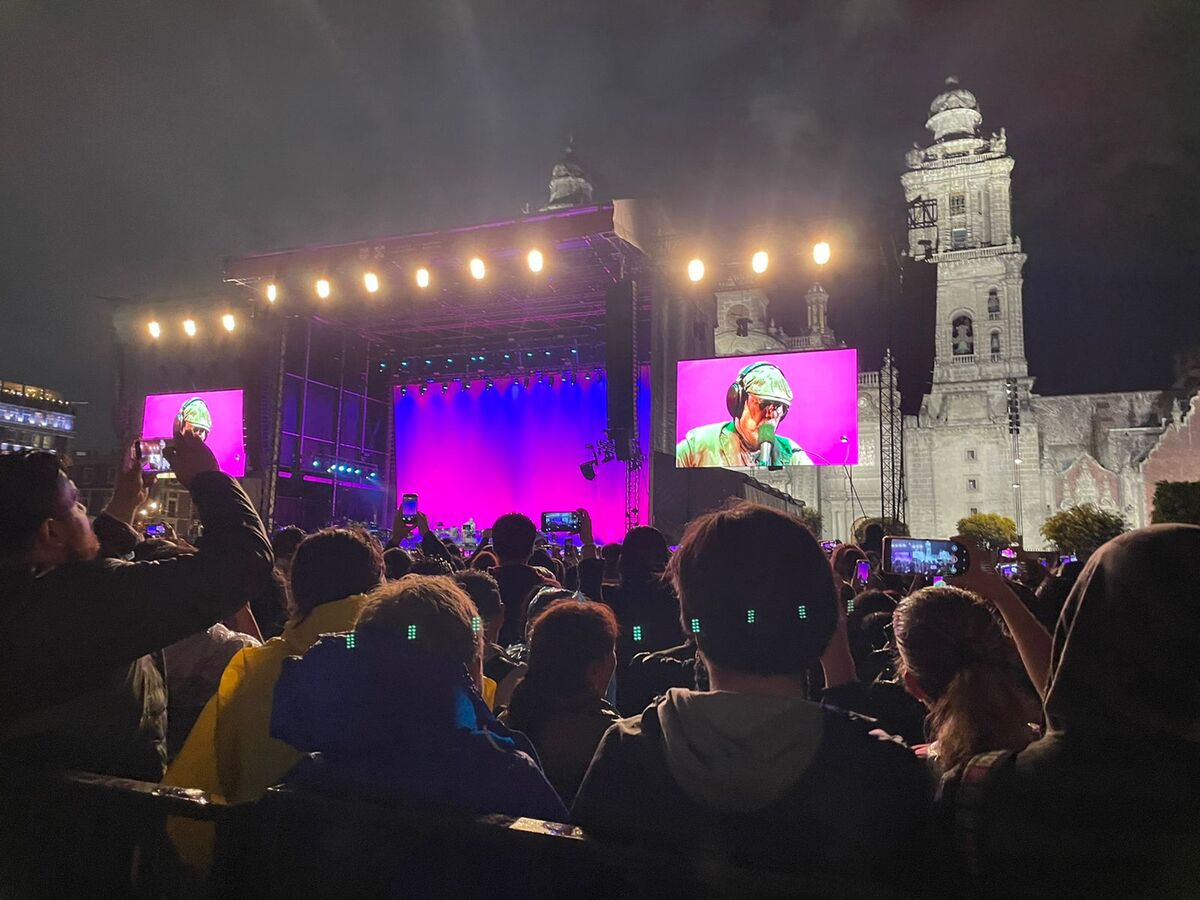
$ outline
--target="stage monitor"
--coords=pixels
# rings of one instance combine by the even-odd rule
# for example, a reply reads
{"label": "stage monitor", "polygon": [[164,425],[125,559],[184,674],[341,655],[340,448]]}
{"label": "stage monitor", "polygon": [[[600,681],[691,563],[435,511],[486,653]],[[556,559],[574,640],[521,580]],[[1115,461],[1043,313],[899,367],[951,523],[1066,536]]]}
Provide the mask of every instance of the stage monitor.
{"label": "stage monitor", "polygon": [[680,361],[677,366],[676,467],[779,467],[797,465],[856,465],[858,460],[857,361],[854,349],[765,354]]}
{"label": "stage monitor", "polygon": [[212,450],[222,471],[234,477],[243,477],[246,471],[246,454],[244,440],[243,390],[235,389],[150,395],[146,397],[140,438],[147,440],[176,438],[184,431],[190,431],[203,439]]}

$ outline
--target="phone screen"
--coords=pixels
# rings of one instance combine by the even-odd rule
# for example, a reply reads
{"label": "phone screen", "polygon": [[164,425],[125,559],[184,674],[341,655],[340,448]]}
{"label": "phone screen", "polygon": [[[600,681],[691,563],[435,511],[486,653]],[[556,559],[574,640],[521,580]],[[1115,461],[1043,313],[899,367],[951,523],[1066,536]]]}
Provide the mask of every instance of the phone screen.
{"label": "phone screen", "polygon": [[168,440],[164,438],[138,440],[137,447],[138,459],[143,471],[156,473],[170,471],[170,466],[165,457],[164,451]]}
{"label": "phone screen", "polygon": [[1012,579],[1016,578],[1018,569],[1017,564],[1013,563],[1011,564],[1003,564],[999,566],[1000,573],[1004,578]]}
{"label": "phone screen", "polygon": [[855,577],[858,582],[865,584],[870,576],[870,564],[868,560],[862,559],[856,563]]}
{"label": "phone screen", "polygon": [[932,586],[937,587],[941,587],[946,585],[946,581],[944,577],[939,575],[934,577],[932,581]]}
{"label": "phone screen", "polygon": [[577,533],[580,529],[580,521],[578,513],[574,511],[565,511],[561,512],[543,512],[542,517],[542,532],[566,532]]}
{"label": "phone screen", "polygon": [[418,495],[407,493],[402,496],[401,512],[402,514],[402,521],[407,524],[411,524],[415,523],[418,510]]}
{"label": "phone screen", "polygon": [[167,528],[165,523],[153,523],[146,525],[145,530],[146,537],[154,537],[165,536],[167,533]]}
{"label": "phone screen", "polygon": [[884,561],[885,571],[903,574],[917,574],[927,576],[950,576],[962,574],[968,570],[970,562],[966,547],[951,540],[886,536],[884,540]]}

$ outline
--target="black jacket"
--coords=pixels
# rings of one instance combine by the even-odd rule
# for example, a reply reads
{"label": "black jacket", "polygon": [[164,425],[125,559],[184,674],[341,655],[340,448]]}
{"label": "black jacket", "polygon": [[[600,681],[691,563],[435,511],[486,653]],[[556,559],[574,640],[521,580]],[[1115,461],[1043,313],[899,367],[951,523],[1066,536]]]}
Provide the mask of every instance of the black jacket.
{"label": "black jacket", "polygon": [[[871,731],[871,722],[841,711],[799,701],[674,690],[639,716],[617,722],[605,735],[575,800],[572,819],[590,832],[657,844],[684,846],[719,859],[784,870],[855,871],[899,884],[919,882],[925,861],[932,855],[931,779],[919,760],[903,745]],[[729,707],[729,717],[715,716],[711,728],[687,727],[687,706],[698,701]],[[757,720],[752,710],[757,704],[765,711]]]}
{"label": "black jacket", "polygon": [[[156,781],[162,776],[166,697],[161,676],[148,654],[205,628],[237,609],[265,587],[272,565],[272,553],[266,533],[248,497],[234,479],[221,473],[203,473],[194,479],[191,492],[206,530],[197,553],[162,561],[131,563],[105,558],[63,565],[37,578],[28,571],[0,571],[0,755],[27,764],[80,769]],[[97,532],[113,523],[97,520]]]}

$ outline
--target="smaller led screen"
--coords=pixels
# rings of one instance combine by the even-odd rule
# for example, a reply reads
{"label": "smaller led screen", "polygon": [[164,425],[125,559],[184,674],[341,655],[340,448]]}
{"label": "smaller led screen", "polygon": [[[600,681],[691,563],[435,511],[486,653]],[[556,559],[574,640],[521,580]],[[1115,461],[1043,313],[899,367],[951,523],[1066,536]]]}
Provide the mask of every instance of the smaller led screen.
{"label": "smaller led screen", "polygon": [[677,369],[676,467],[771,467],[797,465],[855,465],[858,461],[858,391],[856,350],[840,349],[679,361]]}
{"label": "smaller led screen", "polygon": [[246,455],[244,441],[243,390],[237,389],[150,395],[146,397],[141,432],[141,440],[166,439],[176,438],[186,431],[200,436],[212,450],[222,471],[234,477],[243,477],[246,471]]}

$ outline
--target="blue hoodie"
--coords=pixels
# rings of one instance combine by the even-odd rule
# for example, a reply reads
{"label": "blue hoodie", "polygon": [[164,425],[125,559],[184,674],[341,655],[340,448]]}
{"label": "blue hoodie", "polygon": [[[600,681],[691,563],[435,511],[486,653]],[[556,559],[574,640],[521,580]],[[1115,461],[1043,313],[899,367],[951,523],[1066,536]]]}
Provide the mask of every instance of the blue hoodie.
{"label": "blue hoodie", "polygon": [[271,735],[314,757],[297,765],[284,779],[285,783],[347,790],[365,795],[431,803],[473,811],[569,822],[568,811],[540,770],[533,747],[525,736],[504,727],[486,707],[463,664],[416,652],[398,635],[366,629],[352,634],[323,636],[304,656],[286,659],[274,691]]}

